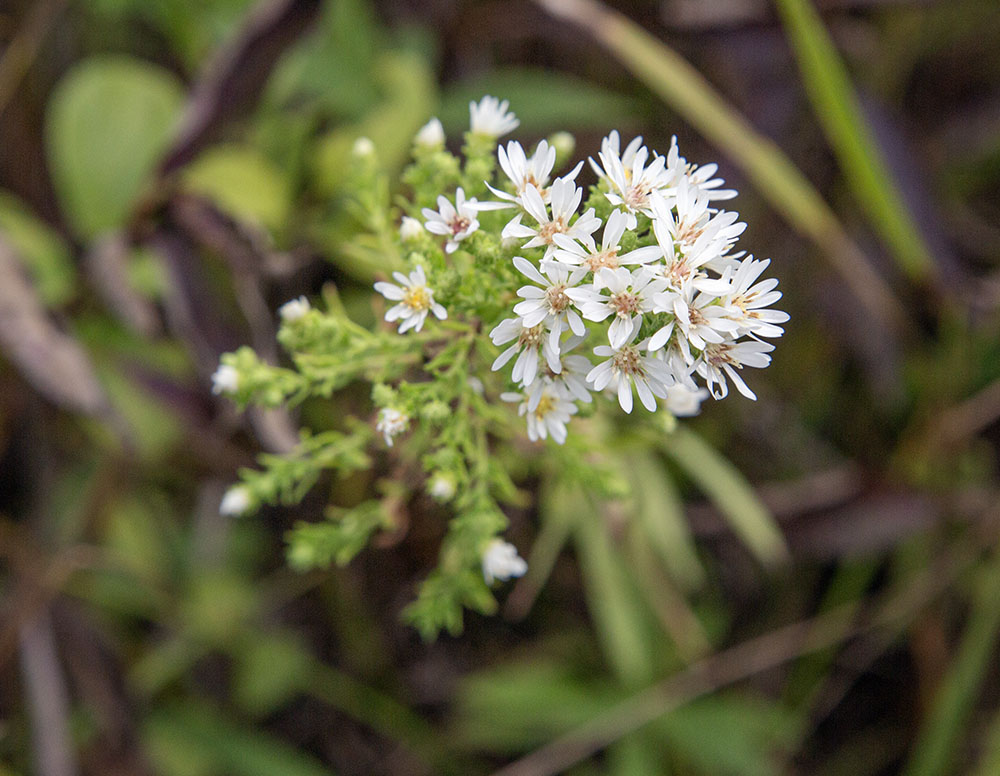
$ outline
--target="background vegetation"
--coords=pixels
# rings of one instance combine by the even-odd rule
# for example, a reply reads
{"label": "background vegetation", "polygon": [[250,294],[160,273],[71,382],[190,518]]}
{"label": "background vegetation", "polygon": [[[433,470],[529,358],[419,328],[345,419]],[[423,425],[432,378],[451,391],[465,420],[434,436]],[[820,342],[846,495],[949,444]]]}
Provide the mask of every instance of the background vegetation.
{"label": "background vegetation", "polygon": [[[1000,428],[1000,17],[994,0],[823,0],[751,0],[617,4],[617,11],[583,2],[394,2],[390,0],[10,0],[0,12],[0,775],[163,774],[167,776],[373,774],[908,774],[1000,774],[998,479]],[[772,262],[792,318],[770,369],[753,377],[760,401],[712,404],[667,446],[655,432],[622,447],[621,472],[641,486],[619,511],[603,510],[523,475],[524,507],[511,512],[511,538],[529,557],[531,572],[503,592],[497,617],[466,616],[464,634],[425,644],[398,616],[435,559],[444,519],[429,498],[396,504],[396,527],[346,568],[300,574],[286,568],[283,535],[298,520],[317,516],[330,496],[358,499],[394,471],[384,455],[367,477],[321,482],[300,505],[236,522],[218,515],[219,498],[240,467],[291,446],[293,419],[281,412],[239,414],[209,391],[219,354],[245,343],[276,359],[273,311],[285,300],[335,284],[356,320],[371,321],[372,255],[345,200],[349,152],[357,136],[372,137],[385,170],[401,167],[416,129],[437,114],[454,142],[467,124],[467,102],[488,92],[510,100],[526,142],[566,128],[587,156],[612,127],[664,151],[675,133],[690,161],[719,161],[748,229],[740,244]],[[371,412],[364,389],[301,409],[315,422]]]}

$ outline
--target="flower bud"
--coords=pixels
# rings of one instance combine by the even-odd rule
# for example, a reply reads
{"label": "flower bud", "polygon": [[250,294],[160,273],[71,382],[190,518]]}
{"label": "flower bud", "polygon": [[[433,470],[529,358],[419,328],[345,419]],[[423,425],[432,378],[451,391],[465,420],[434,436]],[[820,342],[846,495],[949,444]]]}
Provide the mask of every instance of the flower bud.
{"label": "flower bud", "polygon": [[415,145],[433,150],[443,148],[446,139],[443,127],[439,119],[435,117],[427,122],[417,133],[414,140]]}

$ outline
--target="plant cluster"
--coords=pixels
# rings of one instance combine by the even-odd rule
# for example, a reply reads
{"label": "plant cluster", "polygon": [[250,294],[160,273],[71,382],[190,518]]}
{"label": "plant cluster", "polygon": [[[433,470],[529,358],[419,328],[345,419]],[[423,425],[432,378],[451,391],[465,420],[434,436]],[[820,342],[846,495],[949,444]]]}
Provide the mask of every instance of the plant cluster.
{"label": "plant cluster", "polygon": [[[398,455],[421,466],[429,495],[454,511],[437,568],[425,582],[406,616],[426,635],[461,628],[462,606],[486,612],[496,607],[489,585],[526,572],[526,561],[500,536],[508,524],[500,504],[519,497],[508,466],[526,421],[528,440],[567,443],[571,423],[582,428],[576,443],[559,449],[562,465],[585,470],[597,435],[595,397],[609,397],[630,414],[637,394],[641,407],[666,419],[697,413],[704,398],[725,398],[731,382],[744,397],[756,398],[741,375],[742,367],[765,367],[788,314],[770,308],[780,297],[775,279],[760,279],[769,263],[734,250],[745,225],[717,204],[736,196],[716,175],[716,166],[688,164],[674,141],[665,157],[647,149],[637,137],[622,150],[617,131],[609,133],[591,165],[599,181],[586,193],[576,182],[584,162],[554,178],[572,152],[573,140],[565,133],[540,141],[530,157],[519,142],[497,143],[519,123],[506,102],[489,96],[470,105],[471,121],[460,159],[446,149],[443,126],[434,118],[415,137],[412,162],[402,176],[408,195],[391,208],[387,178],[378,171],[375,146],[363,137],[354,145],[354,207],[391,278],[374,283],[386,326],[370,329],[352,320],[332,293],[323,312],[301,297],[282,306],[279,340],[291,359],[291,369],[265,363],[248,347],[223,357],[213,388],[245,405],[277,406],[332,394],[357,380],[370,381],[376,414],[371,424],[348,418],[346,428],[305,435],[291,456],[270,458],[226,494],[221,511],[241,515],[265,503],[295,503],[324,470],[347,472],[368,466],[374,431]],[[326,522],[300,525],[290,535],[290,562],[301,568],[349,561],[376,532],[394,524],[386,502],[400,493],[349,508],[330,507]],[[618,487],[608,480],[606,496]]]}

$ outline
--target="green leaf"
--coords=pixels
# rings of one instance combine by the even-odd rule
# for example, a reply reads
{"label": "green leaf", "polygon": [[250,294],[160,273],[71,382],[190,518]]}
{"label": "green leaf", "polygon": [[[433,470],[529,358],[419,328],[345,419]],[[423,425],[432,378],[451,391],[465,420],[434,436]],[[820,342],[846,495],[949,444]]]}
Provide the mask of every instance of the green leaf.
{"label": "green leaf", "polygon": [[757,497],[753,489],[739,471],[726,459],[698,436],[684,427],[679,427],[671,434],[657,438],[662,448],[717,506],[729,522],[734,531],[764,564],[774,564],[786,561],[789,554],[782,533],[773,517]]}
{"label": "green leaf", "polygon": [[315,759],[292,745],[269,735],[240,726],[209,705],[189,697],[184,702],[162,706],[151,714],[146,722],[143,740],[148,741],[151,755],[157,771],[168,776],[195,774],[223,773],[238,776],[330,776],[330,772]]}
{"label": "green leaf", "polygon": [[620,93],[602,88],[570,75],[543,70],[520,68],[494,71],[480,78],[458,84],[445,92],[438,116],[449,132],[465,132],[469,125],[469,103],[490,94],[510,101],[511,109],[521,121],[521,131],[538,132],[553,130],[592,129],[606,131],[627,121],[635,112],[634,101]]}
{"label": "green leaf", "polygon": [[458,745],[464,748],[485,750],[496,753],[513,754],[529,750],[584,724],[605,712],[622,699],[622,691],[608,684],[599,684],[573,677],[564,666],[538,661],[520,661],[475,673],[462,680],[457,695],[457,711],[454,733]]}
{"label": "green leaf", "polygon": [[655,726],[670,743],[670,747],[677,757],[696,767],[699,772],[732,776],[777,776],[785,771],[775,753],[787,750],[795,727],[793,716],[762,700],[729,695],[713,695],[687,704],[662,718]]}
{"label": "green leaf", "polygon": [[640,686],[652,680],[656,667],[650,614],[641,603],[634,578],[630,573],[624,557],[609,536],[601,514],[588,503],[585,496],[579,491],[572,493],[566,487],[562,500],[566,510],[578,516],[575,522],[575,534],[579,563],[588,603],[598,635],[612,668],[623,684],[629,687]]}
{"label": "green leaf", "polygon": [[704,571],[698,558],[691,533],[683,512],[683,507],[669,472],[653,456],[633,450],[628,453],[627,462],[623,456],[623,474],[631,479],[634,497],[637,524],[671,575],[687,590],[695,589],[704,582]]}
{"label": "green leaf", "polygon": [[69,301],[77,291],[77,274],[67,245],[55,231],[30,211],[25,204],[13,195],[0,191],[0,228],[23,263],[29,270],[40,298],[46,306],[57,307]]}
{"label": "green leaf", "polygon": [[286,223],[291,205],[290,187],[285,175],[258,151],[250,148],[231,145],[214,147],[201,155],[183,171],[183,184],[188,190],[211,199],[220,209],[238,219],[263,226],[273,231],[281,229]]}
{"label": "green leaf", "polygon": [[234,684],[234,696],[244,709],[256,715],[270,714],[289,700],[309,684],[308,677],[313,660],[297,637],[290,633],[260,634],[254,633],[245,643],[236,663],[236,672]]}
{"label": "green leaf", "polygon": [[103,232],[123,225],[172,135],[183,97],[182,87],[168,71],[142,61],[120,56],[102,56],[86,60],[75,66],[56,87],[48,109],[46,131],[48,158],[55,186],[67,218],[81,238],[91,239]]}

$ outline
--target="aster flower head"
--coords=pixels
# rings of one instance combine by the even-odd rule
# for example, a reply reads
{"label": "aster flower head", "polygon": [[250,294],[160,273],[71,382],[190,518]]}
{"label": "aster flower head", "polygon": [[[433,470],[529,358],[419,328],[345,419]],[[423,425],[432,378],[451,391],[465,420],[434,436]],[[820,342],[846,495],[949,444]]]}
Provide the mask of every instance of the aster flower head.
{"label": "aster flower head", "polygon": [[583,235],[576,239],[564,234],[555,234],[552,239],[557,247],[552,254],[552,259],[566,265],[583,267],[595,274],[602,268],[616,269],[620,266],[645,263],[661,257],[662,253],[657,246],[643,246],[624,254],[619,254],[620,242],[629,222],[630,216],[622,210],[613,210],[605,223],[601,244],[599,248],[591,235]]}
{"label": "aster flower head", "polygon": [[511,578],[522,576],[527,570],[527,562],[519,556],[517,550],[513,545],[498,538],[494,538],[486,547],[482,556],[482,572],[486,583],[491,585],[495,580],[505,581]]}
{"label": "aster flower head", "polygon": [[545,327],[540,323],[531,327],[524,327],[522,318],[505,319],[491,331],[490,336],[494,344],[498,346],[514,340],[514,342],[496,358],[492,365],[492,371],[497,371],[516,355],[518,356],[512,371],[512,378],[514,382],[526,387],[532,384],[539,372],[539,359],[540,355],[551,372],[558,374],[562,369],[558,351],[552,347],[551,337],[546,335]]}
{"label": "aster flower head", "polygon": [[463,188],[459,187],[456,191],[455,204],[442,194],[437,199],[438,211],[425,207],[421,212],[426,220],[425,226],[428,232],[448,237],[445,248],[446,253],[452,253],[457,249],[459,243],[479,228],[478,214],[479,204],[475,198],[467,200]]}
{"label": "aster flower head", "polygon": [[498,138],[509,133],[518,127],[520,123],[514,114],[509,111],[509,100],[501,100],[486,94],[478,103],[470,101],[470,132],[493,138]]}
{"label": "aster flower head", "polygon": [[621,347],[601,346],[594,349],[595,355],[607,358],[588,373],[587,380],[595,391],[602,391],[606,388],[611,388],[616,392],[622,411],[631,413],[633,406],[633,384],[644,407],[651,412],[656,410],[656,397],[666,398],[668,388],[676,382],[670,368],[662,361],[646,353],[646,341],[633,343],[642,323],[636,321],[633,325],[630,338]]}
{"label": "aster flower head", "polygon": [[249,489],[244,485],[234,485],[225,492],[219,506],[219,515],[235,517],[245,514],[251,508],[251,495]]}
{"label": "aster flower head", "polygon": [[633,325],[640,325],[642,315],[653,310],[656,295],[665,289],[665,282],[641,268],[634,272],[625,267],[619,267],[615,269],[602,268],[596,273],[593,286],[570,289],[565,292],[576,304],[584,318],[598,322],[614,316],[608,332],[611,348],[619,348],[632,338]]}
{"label": "aster flower head", "polygon": [[770,259],[758,260],[749,255],[740,262],[739,266],[731,275],[731,287],[722,299],[723,304],[738,327],[741,334],[749,334],[760,337],[781,337],[784,331],[779,324],[789,321],[789,315],[784,311],[767,309],[781,298],[782,293],[776,290],[778,283],[777,279],[771,278],[756,282],[760,276],[770,263]]}
{"label": "aster flower head", "polygon": [[578,409],[566,394],[562,386],[557,383],[549,381],[537,380],[524,393],[508,392],[501,394],[501,400],[518,404],[518,414],[527,419],[528,438],[532,441],[546,440],[550,435],[558,444],[563,444],[567,437],[566,425]]}
{"label": "aster flower head", "polygon": [[714,163],[700,166],[689,162],[679,154],[676,136],[672,136],[671,145],[666,158],[666,166],[668,174],[669,186],[678,186],[682,179],[686,179],[687,183],[701,194],[713,201],[733,199],[737,194],[736,190],[719,188],[725,184],[723,179],[714,177],[718,170],[718,165]]}
{"label": "aster flower head", "polygon": [[396,409],[389,407],[380,409],[376,426],[376,430],[382,433],[387,446],[393,447],[393,437],[397,436],[403,433],[407,430],[410,418],[405,414]]}
{"label": "aster flower head", "polygon": [[524,249],[545,246],[547,255],[555,250],[554,235],[564,234],[573,239],[587,239],[600,225],[600,219],[596,217],[592,207],[572,221],[582,200],[583,192],[569,176],[563,176],[555,180],[549,190],[551,213],[537,187],[528,183],[521,198],[521,203],[525,211],[537,223],[533,228],[521,223],[521,213],[505,226],[502,232],[502,238],[530,238],[520,247]]}
{"label": "aster flower head", "polygon": [[728,395],[727,377],[732,380],[738,391],[747,398],[756,400],[756,395],[746,384],[738,372],[745,366],[763,368],[769,365],[771,361],[770,352],[774,350],[774,344],[752,339],[738,342],[726,342],[719,344],[708,344],[696,362],[695,369],[705,380],[714,398],[721,399]]}
{"label": "aster flower head", "polygon": [[667,388],[666,406],[667,410],[676,417],[691,417],[700,414],[701,404],[709,397],[710,392],[704,388],[693,389],[681,382]]}
{"label": "aster flower head", "polygon": [[374,286],[375,290],[389,300],[399,302],[386,312],[385,320],[389,322],[400,320],[399,333],[404,333],[411,329],[420,331],[429,312],[440,320],[447,318],[447,313],[444,307],[434,301],[433,290],[428,286],[423,267],[418,265],[408,276],[394,271],[393,276],[399,285],[383,281],[377,282]]}
{"label": "aster flower head", "polygon": [[213,394],[233,394],[238,390],[239,384],[239,374],[235,367],[225,364],[220,364],[212,376],[212,390]]}
{"label": "aster flower head", "polygon": [[301,319],[310,311],[311,307],[308,299],[304,296],[299,296],[298,298],[288,301],[279,308],[279,314],[282,320],[286,322],[292,322]]}
{"label": "aster flower head", "polygon": [[500,144],[497,149],[498,161],[501,169],[513,185],[515,194],[512,194],[495,188],[487,182],[487,185],[496,196],[511,203],[519,203],[527,185],[533,186],[542,193],[543,199],[547,198],[547,185],[556,160],[556,149],[543,139],[538,145],[533,155],[529,159],[520,143],[516,141],[508,142],[506,149]]}
{"label": "aster flower head", "polygon": [[418,146],[431,149],[436,149],[443,148],[445,143],[445,135],[443,127],[439,119],[434,116],[418,131],[414,139],[414,143]]}
{"label": "aster flower head", "polygon": [[414,240],[420,236],[425,230],[423,225],[418,219],[407,216],[403,216],[399,230],[400,239],[404,242],[409,242]]}
{"label": "aster flower head", "polygon": [[641,138],[632,141],[621,156],[617,153],[618,144],[616,132],[613,138],[610,134],[602,144],[602,149],[599,153],[600,166],[592,163],[597,174],[607,182],[610,188],[605,197],[613,204],[624,208],[629,214],[629,228],[636,228],[635,213],[640,212],[648,215],[650,208],[650,194],[666,189],[670,182],[666,167],[666,159],[653,153],[653,159],[647,163],[651,152],[641,144]]}
{"label": "aster flower head", "polygon": [[519,272],[537,285],[523,285],[516,294],[524,300],[515,305],[513,310],[521,319],[524,327],[531,327],[544,322],[549,329],[552,348],[558,351],[559,339],[567,327],[575,334],[582,337],[586,331],[583,321],[572,307],[572,301],[566,291],[574,286],[583,278],[584,272],[578,268],[570,271],[555,263],[542,261],[541,271],[524,257],[515,257],[513,261]]}

